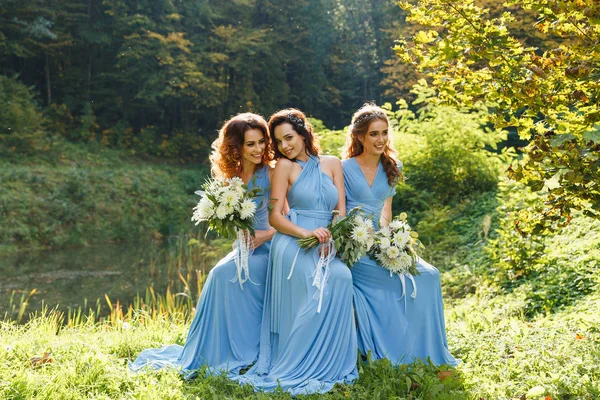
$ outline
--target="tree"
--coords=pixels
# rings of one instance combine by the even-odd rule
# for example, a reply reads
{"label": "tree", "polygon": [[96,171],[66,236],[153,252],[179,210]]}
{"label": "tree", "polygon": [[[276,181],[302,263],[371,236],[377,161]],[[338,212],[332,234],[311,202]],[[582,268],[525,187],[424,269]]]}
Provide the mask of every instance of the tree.
{"label": "tree", "polygon": [[553,45],[545,47],[543,40],[538,48],[525,45],[509,29],[510,24],[515,24],[515,14],[506,9],[500,16],[492,17],[489,9],[478,6],[474,0],[420,0],[414,4],[401,1],[401,7],[408,13],[407,20],[423,26],[409,41],[401,39],[395,49],[402,60],[416,66],[418,71],[426,75],[438,92],[437,100],[443,104],[472,105],[478,101],[485,101],[494,108],[489,120],[499,127],[516,127],[521,137],[530,141],[523,162],[511,166],[508,171],[510,177],[527,184],[533,191],[545,191],[544,201],[531,216],[531,233],[540,233],[556,224],[569,223],[573,209],[581,210],[587,215],[600,219],[600,82],[600,5],[592,0],[509,0],[507,6],[535,11],[537,15],[536,29],[543,35],[557,37],[558,41],[547,41]]}

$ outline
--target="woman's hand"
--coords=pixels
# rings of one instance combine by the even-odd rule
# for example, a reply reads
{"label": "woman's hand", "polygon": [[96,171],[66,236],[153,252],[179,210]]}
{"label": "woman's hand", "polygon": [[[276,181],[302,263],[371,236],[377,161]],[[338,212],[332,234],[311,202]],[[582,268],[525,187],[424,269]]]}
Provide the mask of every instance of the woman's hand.
{"label": "woman's hand", "polygon": [[308,232],[308,234],[304,237],[314,236],[318,239],[320,243],[324,243],[328,241],[330,239],[331,235],[330,231],[326,228],[318,228],[316,229]]}
{"label": "woman's hand", "polygon": [[274,228],[272,228],[268,230],[255,230],[255,234],[253,238],[253,248],[255,249],[259,247],[263,244],[267,242],[272,239],[273,236],[276,231]]}

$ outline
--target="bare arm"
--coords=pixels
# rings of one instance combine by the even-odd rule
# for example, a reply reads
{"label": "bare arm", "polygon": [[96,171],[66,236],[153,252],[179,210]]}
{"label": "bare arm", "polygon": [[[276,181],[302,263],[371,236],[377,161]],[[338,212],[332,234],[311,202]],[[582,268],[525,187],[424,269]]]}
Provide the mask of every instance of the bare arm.
{"label": "bare arm", "polygon": [[255,233],[253,239],[254,248],[256,248],[260,246],[268,241],[272,239],[273,236],[276,231],[274,228],[272,228],[268,230],[255,230]]}
{"label": "bare arm", "polygon": [[388,226],[388,225],[392,218],[392,201],[393,197],[391,196],[385,200],[382,210],[379,223],[380,223],[380,226]]}
{"label": "bare arm", "polygon": [[332,164],[333,180],[338,192],[338,202],[336,208],[339,212],[340,217],[344,217],[346,214],[346,201],[344,181],[343,171],[341,161],[336,157],[332,157],[331,164]]}

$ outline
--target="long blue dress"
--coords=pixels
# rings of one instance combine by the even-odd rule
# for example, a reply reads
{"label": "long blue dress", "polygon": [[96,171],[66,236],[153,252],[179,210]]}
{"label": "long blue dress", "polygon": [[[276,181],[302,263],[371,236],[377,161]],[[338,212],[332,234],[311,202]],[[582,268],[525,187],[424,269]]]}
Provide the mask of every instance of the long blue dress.
{"label": "long blue dress", "polygon": [[[298,249],[297,238],[276,232],[272,242],[263,317],[260,352],[258,361],[246,374],[235,378],[242,383],[249,383],[257,390],[271,391],[279,386],[292,394],[323,393],[332,389],[335,383],[348,383],[357,378],[357,347],[355,323],[352,306],[353,289],[350,271],[344,263],[334,258],[327,267],[317,268],[317,248],[307,251]],[[288,217],[295,224],[309,230],[326,226],[332,219],[331,212],[338,203],[337,189],[330,178],[321,171],[318,157],[310,157],[307,162],[296,161],[304,168],[290,189],[287,198],[290,209]],[[325,285],[314,286],[316,272],[323,272],[326,281]]]}
{"label": "long blue dress", "polygon": [[[387,358],[395,364],[409,363],[417,359],[429,359],[436,365],[446,364],[456,365],[457,361],[448,351],[439,270],[419,258],[417,265],[420,275],[413,276],[418,290],[415,298],[411,297],[414,288],[411,279],[405,279],[406,286],[404,291],[401,280],[397,274],[390,276],[390,272],[368,256],[364,256],[351,268],[354,288],[354,304],[358,326],[358,343],[361,353],[371,352],[373,359]],[[395,188],[389,185],[381,162],[371,187],[370,187],[356,159],[351,158],[342,161],[348,210],[360,205],[367,213],[372,215],[374,223],[377,227],[385,200],[395,194]]]}
{"label": "long blue dress", "polygon": [[[255,249],[249,260],[250,279],[243,284],[243,290],[237,279],[237,270],[234,260],[235,250],[228,254],[209,273],[196,308],[196,312],[188,334],[185,346],[170,345],[157,349],[148,349],[141,352],[138,357],[130,366],[130,370],[137,371],[147,366],[155,368],[171,367],[180,369],[186,378],[192,378],[199,368],[206,365],[208,374],[219,374],[224,372],[231,376],[237,375],[240,369],[250,365],[256,361],[259,350],[260,327],[262,316],[270,241]],[[268,208],[269,190],[254,200],[258,204],[253,225],[256,230],[270,230],[268,220]],[[257,170],[248,185],[249,188],[258,187],[265,189],[269,187],[268,166]]]}

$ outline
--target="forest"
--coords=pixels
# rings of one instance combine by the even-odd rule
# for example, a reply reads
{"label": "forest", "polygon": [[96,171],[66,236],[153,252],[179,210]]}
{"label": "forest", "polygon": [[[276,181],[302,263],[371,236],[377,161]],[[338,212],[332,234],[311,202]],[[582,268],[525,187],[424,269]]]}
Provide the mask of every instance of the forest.
{"label": "forest", "polygon": [[600,4],[593,0],[462,0],[371,0],[237,0],[214,2],[206,0],[0,0],[0,271],[6,279],[0,280],[0,397],[9,399],[98,398],[292,398],[286,392],[255,393],[220,376],[183,381],[174,371],[129,375],[126,365],[143,349],[167,343],[183,343],[209,268],[232,247],[228,242],[200,231],[189,221],[198,190],[210,174],[208,156],[220,125],[233,114],[250,111],[266,116],[287,106],[303,110],[311,119],[324,153],[340,157],[353,111],[369,101],[387,109],[394,143],[406,179],[398,184],[393,202],[394,216],[404,211],[425,246],[424,257],[441,272],[449,349],[462,363],[455,368],[435,366],[424,360],[396,367],[385,360],[359,362],[360,379],[353,385],[340,385],[322,398],[475,399],[592,399],[600,397],[600,85]]}

